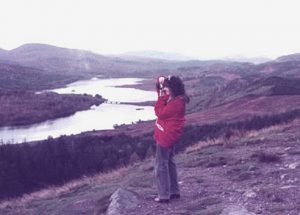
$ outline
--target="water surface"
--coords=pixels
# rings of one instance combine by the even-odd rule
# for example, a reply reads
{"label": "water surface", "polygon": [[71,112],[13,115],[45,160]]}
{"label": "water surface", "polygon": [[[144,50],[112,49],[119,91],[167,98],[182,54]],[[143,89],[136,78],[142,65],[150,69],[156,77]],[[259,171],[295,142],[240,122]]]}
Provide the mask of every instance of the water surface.
{"label": "water surface", "polygon": [[50,90],[59,93],[76,93],[81,94],[85,93],[94,95],[98,94],[109,100],[116,103],[104,103],[98,106],[93,106],[88,110],[76,112],[75,114],[71,116],[43,122],[27,126],[7,127],[0,128],[0,141],[4,142],[19,143],[25,141],[31,141],[47,139],[50,136],[55,138],[61,135],[66,135],[77,134],[86,131],[109,129],[113,129],[114,125],[129,124],[142,120],[150,120],[155,118],[153,107],[149,106],[142,106],[118,104],[118,102],[139,102],[155,100],[157,96],[155,92],[139,90],[138,89],[117,87],[123,85],[134,84],[141,80],[141,79],[134,78],[104,79],[92,78],[94,79],[75,82],[66,86],[65,88]]}

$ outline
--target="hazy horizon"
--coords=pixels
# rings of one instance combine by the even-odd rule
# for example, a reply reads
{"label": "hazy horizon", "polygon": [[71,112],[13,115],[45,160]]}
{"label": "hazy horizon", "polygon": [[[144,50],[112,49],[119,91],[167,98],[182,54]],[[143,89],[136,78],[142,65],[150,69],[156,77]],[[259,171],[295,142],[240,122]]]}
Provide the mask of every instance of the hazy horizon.
{"label": "hazy horizon", "polygon": [[1,28],[0,41],[0,48],[10,50],[29,43],[40,43],[69,48],[86,50],[105,55],[121,54],[126,52],[151,51],[174,53],[197,59],[207,59],[233,57],[265,57],[273,59],[280,56],[300,52],[300,44],[298,40],[300,36],[300,25],[298,21],[300,17],[298,10],[300,4],[297,0],[282,1],[284,0],[246,1],[230,0],[222,2],[215,0],[157,1],[134,0],[120,1],[115,0],[105,1],[89,0],[85,1],[81,0],[74,1],[68,0],[46,0],[42,1],[34,0],[22,1],[12,0],[0,2],[0,24]]}

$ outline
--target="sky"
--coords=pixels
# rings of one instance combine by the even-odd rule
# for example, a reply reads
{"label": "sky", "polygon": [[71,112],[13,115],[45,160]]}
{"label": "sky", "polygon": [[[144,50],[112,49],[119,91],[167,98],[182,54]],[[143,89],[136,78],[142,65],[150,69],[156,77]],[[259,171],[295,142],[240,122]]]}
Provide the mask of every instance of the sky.
{"label": "sky", "polygon": [[275,58],[282,55],[300,53],[300,0],[294,0],[25,0],[0,0],[0,48],[10,50],[27,43],[43,43],[63,47],[87,50],[102,54],[117,54],[134,51],[149,50],[177,53],[196,58],[203,59],[240,56],[251,57],[264,57]]}

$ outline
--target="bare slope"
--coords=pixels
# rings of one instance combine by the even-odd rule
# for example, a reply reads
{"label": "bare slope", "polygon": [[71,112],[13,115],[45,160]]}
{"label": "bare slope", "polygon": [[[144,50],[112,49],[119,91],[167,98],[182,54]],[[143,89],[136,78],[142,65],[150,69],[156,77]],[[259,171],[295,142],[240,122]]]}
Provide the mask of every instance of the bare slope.
{"label": "bare slope", "polygon": [[167,205],[160,205],[153,201],[156,191],[153,181],[153,162],[152,158],[142,163],[137,163],[130,167],[121,169],[113,172],[71,182],[62,187],[51,188],[27,195],[20,199],[3,202],[0,206],[0,214],[104,214],[109,203],[109,197],[117,188],[121,187],[134,192],[138,195],[138,205],[133,211],[126,211],[126,214],[207,214],[220,214],[231,205],[245,209],[256,214],[272,215],[276,214],[297,215],[300,210],[300,179],[300,153],[299,149],[300,139],[300,121],[296,120],[289,124],[272,127],[262,130],[233,136],[225,147],[223,138],[207,142],[201,142],[189,148],[183,153],[176,156],[178,167],[182,198],[180,201],[176,200]]}

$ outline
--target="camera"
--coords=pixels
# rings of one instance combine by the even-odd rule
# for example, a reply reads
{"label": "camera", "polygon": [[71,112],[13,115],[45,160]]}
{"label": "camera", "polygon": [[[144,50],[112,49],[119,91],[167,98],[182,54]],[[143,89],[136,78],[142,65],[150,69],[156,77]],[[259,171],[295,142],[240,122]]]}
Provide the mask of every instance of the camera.
{"label": "camera", "polygon": [[166,86],[167,86],[169,79],[167,77],[163,76],[160,76],[157,78],[156,85],[157,90],[161,90]]}
{"label": "camera", "polygon": [[165,92],[164,87],[169,86],[169,83],[168,83],[170,79],[171,78],[168,78],[164,76],[159,76],[158,78],[157,76],[156,85],[156,90],[159,96],[161,96],[165,94]]}

